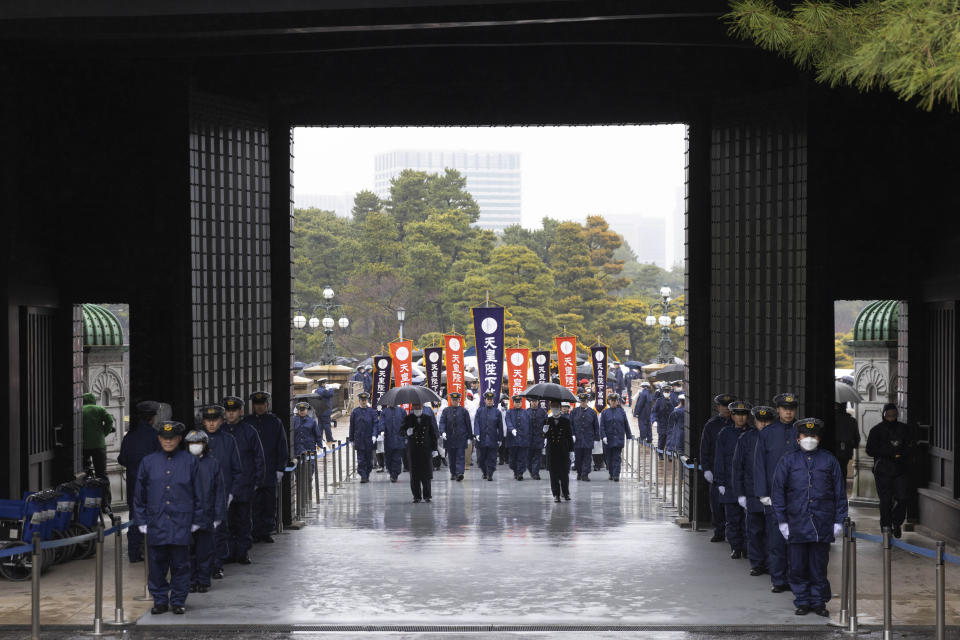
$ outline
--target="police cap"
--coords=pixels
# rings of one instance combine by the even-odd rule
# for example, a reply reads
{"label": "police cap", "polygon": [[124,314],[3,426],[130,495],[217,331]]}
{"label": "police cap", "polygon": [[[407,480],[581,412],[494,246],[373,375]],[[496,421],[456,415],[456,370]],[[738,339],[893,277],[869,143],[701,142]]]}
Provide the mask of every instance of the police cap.
{"label": "police cap", "polygon": [[722,393],[714,397],[714,403],[717,405],[727,406],[736,401],[738,399],[732,394],[726,393]]}
{"label": "police cap", "polygon": [[797,396],[795,394],[787,392],[788,393],[781,393],[773,398],[774,405],[778,407],[797,408],[799,403]]}
{"label": "police cap", "polygon": [[136,410],[140,415],[147,416],[156,415],[159,411],[160,406],[158,402],[148,400],[137,403]]}
{"label": "police cap", "polygon": [[496,396],[495,392],[491,390],[488,390],[483,393],[484,398],[495,398]]}
{"label": "police cap", "polygon": [[612,401],[619,401],[619,395],[615,392],[610,392],[612,393],[608,394],[606,399],[608,403]]}
{"label": "police cap", "polygon": [[189,443],[202,443],[206,444],[209,442],[209,438],[208,434],[204,431],[200,430],[191,430],[185,436],[184,440]]}
{"label": "police cap", "polygon": [[794,426],[799,436],[803,437],[819,435],[824,425],[823,421],[819,419],[810,417],[812,418],[803,418],[794,422]]}
{"label": "police cap", "polygon": [[224,406],[214,404],[212,405],[208,405],[201,408],[201,419],[211,419],[222,418],[224,414]]}
{"label": "police cap", "polygon": [[165,421],[160,426],[158,430],[160,438],[173,438],[182,435],[186,429],[182,423],[174,421]]}
{"label": "police cap", "polygon": [[304,402],[299,402],[294,406],[298,410],[309,410],[311,407],[310,403]]}
{"label": "police cap", "polygon": [[649,382],[645,381],[644,381],[640,383],[641,388],[642,387],[645,387],[643,386],[649,387],[651,386]]}
{"label": "police cap", "polygon": [[520,394],[515,394],[512,396],[512,400],[517,401],[522,401],[524,398],[524,396]]}
{"label": "police cap", "polygon": [[358,398],[361,399],[368,399],[370,398],[370,394],[366,392],[362,392],[358,394]]}
{"label": "police cap", "polygon": [[753,407],[751,412],[755,419],[766,422],[775,420],[776,415],[776,411],[773,407],[762,405],[758,405]]}
{"label": "police cap", "polygon": [[681,393],[677,396],[678,401],[685,402],[686,397],[685,394]]}
{"label": "police cap", "polygon": [[221,405],[227,410],[242,410],[244,406],[244,401],[240,398],[236,396],[228,396],[223,398]]}
{"label": "police cap", "polygon": [[675,380],[670,383],[673,386],[682,386],[683,382],[682,380]]}
{"label": "police cap", "polygon": [[270,398],[270,393],[263,391],[256,391],[250,395],[249,399],[254,403],[264,403],[268,402]]}
{"label": "police cap", "polygon": [[452,400],[458,400],[461,398],[461,394],[458,392],[451,392],[448,397]]}
{"label": "police cap", "polygon": [[577,396],[580,401],[589,401],[590,397],[590,393],[586,392],[582,392],[577,395]]}
{"label": "police cap", "polygon": [[751,404],[741,400],[737,400],[728,404],[728,408],[732,413],[737,414],[750,415],[752,406]]}

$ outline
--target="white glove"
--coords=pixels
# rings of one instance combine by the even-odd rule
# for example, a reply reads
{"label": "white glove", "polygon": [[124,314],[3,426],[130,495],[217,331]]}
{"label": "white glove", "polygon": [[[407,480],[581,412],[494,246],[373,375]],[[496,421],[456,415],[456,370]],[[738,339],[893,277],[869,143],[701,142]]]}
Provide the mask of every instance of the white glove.
{"label": "white glove", "polygon": [[657,428],[658,424],[655,420],[651,425],[652,428]]}
{"label": "white glove", "polygon": [[192,525],[191,526],[191,533],[195,532],[200,529],[199,525],[195,524],[194,524]]}
{"label": "white glove", "polygon": [[712,471],[708,470],[704,470],[704,476],[705,480],[709,483],[712,483],[714,478]]}
{"label": "white glove", "polygon": [[842,524],[836,522],[833,526],[833,534],[835,538],[837,538],[841,536],[843,532],[843,528]]}
{"label": "white glove", "polygon": [[725,486],[721,486],[723,485],[719,486],[718,487],[718,491],[720,495],[725,495]]}
{"label": "white glove", "polygon": [[605,438],[602,438],[602,442],[604,445],[608,444],[608,440],[607,437],[603,437]]}
{"label": "white glove", "polygon": [[373,436],[372,439],[372,444],[376,444],[377,440],[378,440],[376,436]]}
{"label": "white glove", "polygon": [[759,498],[760,502],[765,506],[772,506],[772,501],[770,497],[766,496]]}
{"label": "white glove", "polygon": [[438,451],[434,450],[432,453],[432,457],[438,457],[439,455]]}
{"label": "white glove", "polygon": [[283,472],[281,471],[277,471],[276,474],[276,478],[278,483],[282,482]]}
{"label": "white glove", "polygon": [[569,453],[569,458],[571,462],[573,462],[575,458],[573,451]]}
{"label": "white glove", "polygon": [[408,428],[406,431],[406,435],[408,436],[412,436],[413,434],[413,430],[412,428]]}
{"label": "white glove", "polygon": [[445,440],[447,439],[447,435],[445,432],[441,434],[441,439]]}
{"label": "white glove", "polygon": [[549,427],[548,425],[544,425],[542,431],[544,432],[542,433],[547,433],[549,429]]}
{"label": "white glove", "polygon": [[147,535],[147,525],[139,525],[138,528],[141,534]]}
{"label": "white glove", "polygon": [[233,499],[233,494],[228,494],[227,506],[229,507]]}
{"label": "white glove", "polygon": [[518,436],[517,435],[517,430],[515,429],[514,428],[511,432],[514,437]]}
{"label": "white glove", "polygon": [[740,508],[746,509],[747,507],[747,500],[745,496],[739,496],[738,499],[738,504],[742,507]]}
{"label": "white glove", "polygon": [[383,434],[382,432],[378,434],[376,438],[376,441],[381,442],[384,440],[384,432]]}
{"label": "white glove", "polygon": [[572,435],[573,442],[575,443],[576,441],[576,436],[574,435]]}
{"label": "white glove", "polygon": [[213,524],[214,528],[216,528],[220,526],[221,522],[222,521],[214,521]]}
{"label": "white glove", "polygon": [[782,523],[778,527],[785,540],[790,538],[789,537],[789,525],[786,523]]}

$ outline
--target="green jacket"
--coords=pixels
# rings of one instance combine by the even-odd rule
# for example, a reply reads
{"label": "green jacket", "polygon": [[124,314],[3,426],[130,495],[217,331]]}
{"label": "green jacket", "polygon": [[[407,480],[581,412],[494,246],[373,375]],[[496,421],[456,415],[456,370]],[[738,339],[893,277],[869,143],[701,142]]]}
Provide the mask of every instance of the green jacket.
{"label": "green jacket", "polygon": [[96,404],[94,394],[86,393],[83,397],[82,417],[83,429],[83,449],[98,449],[106,447],[105,436],[114,432],[113,417],[106,409]]}

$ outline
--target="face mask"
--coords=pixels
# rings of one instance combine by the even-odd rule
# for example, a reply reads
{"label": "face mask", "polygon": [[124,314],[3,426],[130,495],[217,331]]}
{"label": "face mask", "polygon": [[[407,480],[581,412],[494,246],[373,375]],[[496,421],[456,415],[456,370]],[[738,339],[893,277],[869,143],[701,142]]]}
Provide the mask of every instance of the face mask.
{"label": "face mask", "polygon": [[818,446],[819,442],[817,438],[809,437],[805,437],[800,439],[800,445],[802,449],[806,451],[810,451],[815,450]]}
{"label": "face mask", "polygon": [[197,443],[195,444],[189,444],[189,450],[192,455],[198,456],[202,454],[203,450],[203,443]]}
{"label": "face mask", "polygon": [[551,409],[552,416],[559,416],[561,413],[561,409],[557,408]]}
{"label": "face mask", "polygon": [[422,409],[414,409],[413,412],[415,416],[419,417],[422,415],[423,411]]}

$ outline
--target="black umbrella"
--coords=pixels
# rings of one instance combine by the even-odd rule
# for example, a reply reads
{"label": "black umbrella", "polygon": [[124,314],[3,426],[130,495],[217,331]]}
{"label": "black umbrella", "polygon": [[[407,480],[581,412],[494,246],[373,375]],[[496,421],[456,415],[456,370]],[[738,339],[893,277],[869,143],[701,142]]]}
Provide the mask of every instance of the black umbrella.
{"label": "black umbrella", "polygon": [[427,404],[433,402],[439,403],[441,399],[435,392],[427,387],[412,385],[404,385],[392,388],[379,398],[379,403],[383,406],[392,406],[404,404]]}
{"label": "black umbrella", "polygon": [[565,387],[554,383],[538,383],[527,388],[521,395],[527,398],[539,400],[577,402],[577,399],[571,391]]}
{"label": "black umbrella", "polygon": [[623,363],[626,366],[630,368],[641,368],[646,364],[642,362],[630,360]]}
{"label": "black umbrella", "polygon": [[651,380],[662,381],[671,381],[682,377],[685,370],[685,365],[675,364],[669,364],[658,370],[647,375],[647,378]]}

